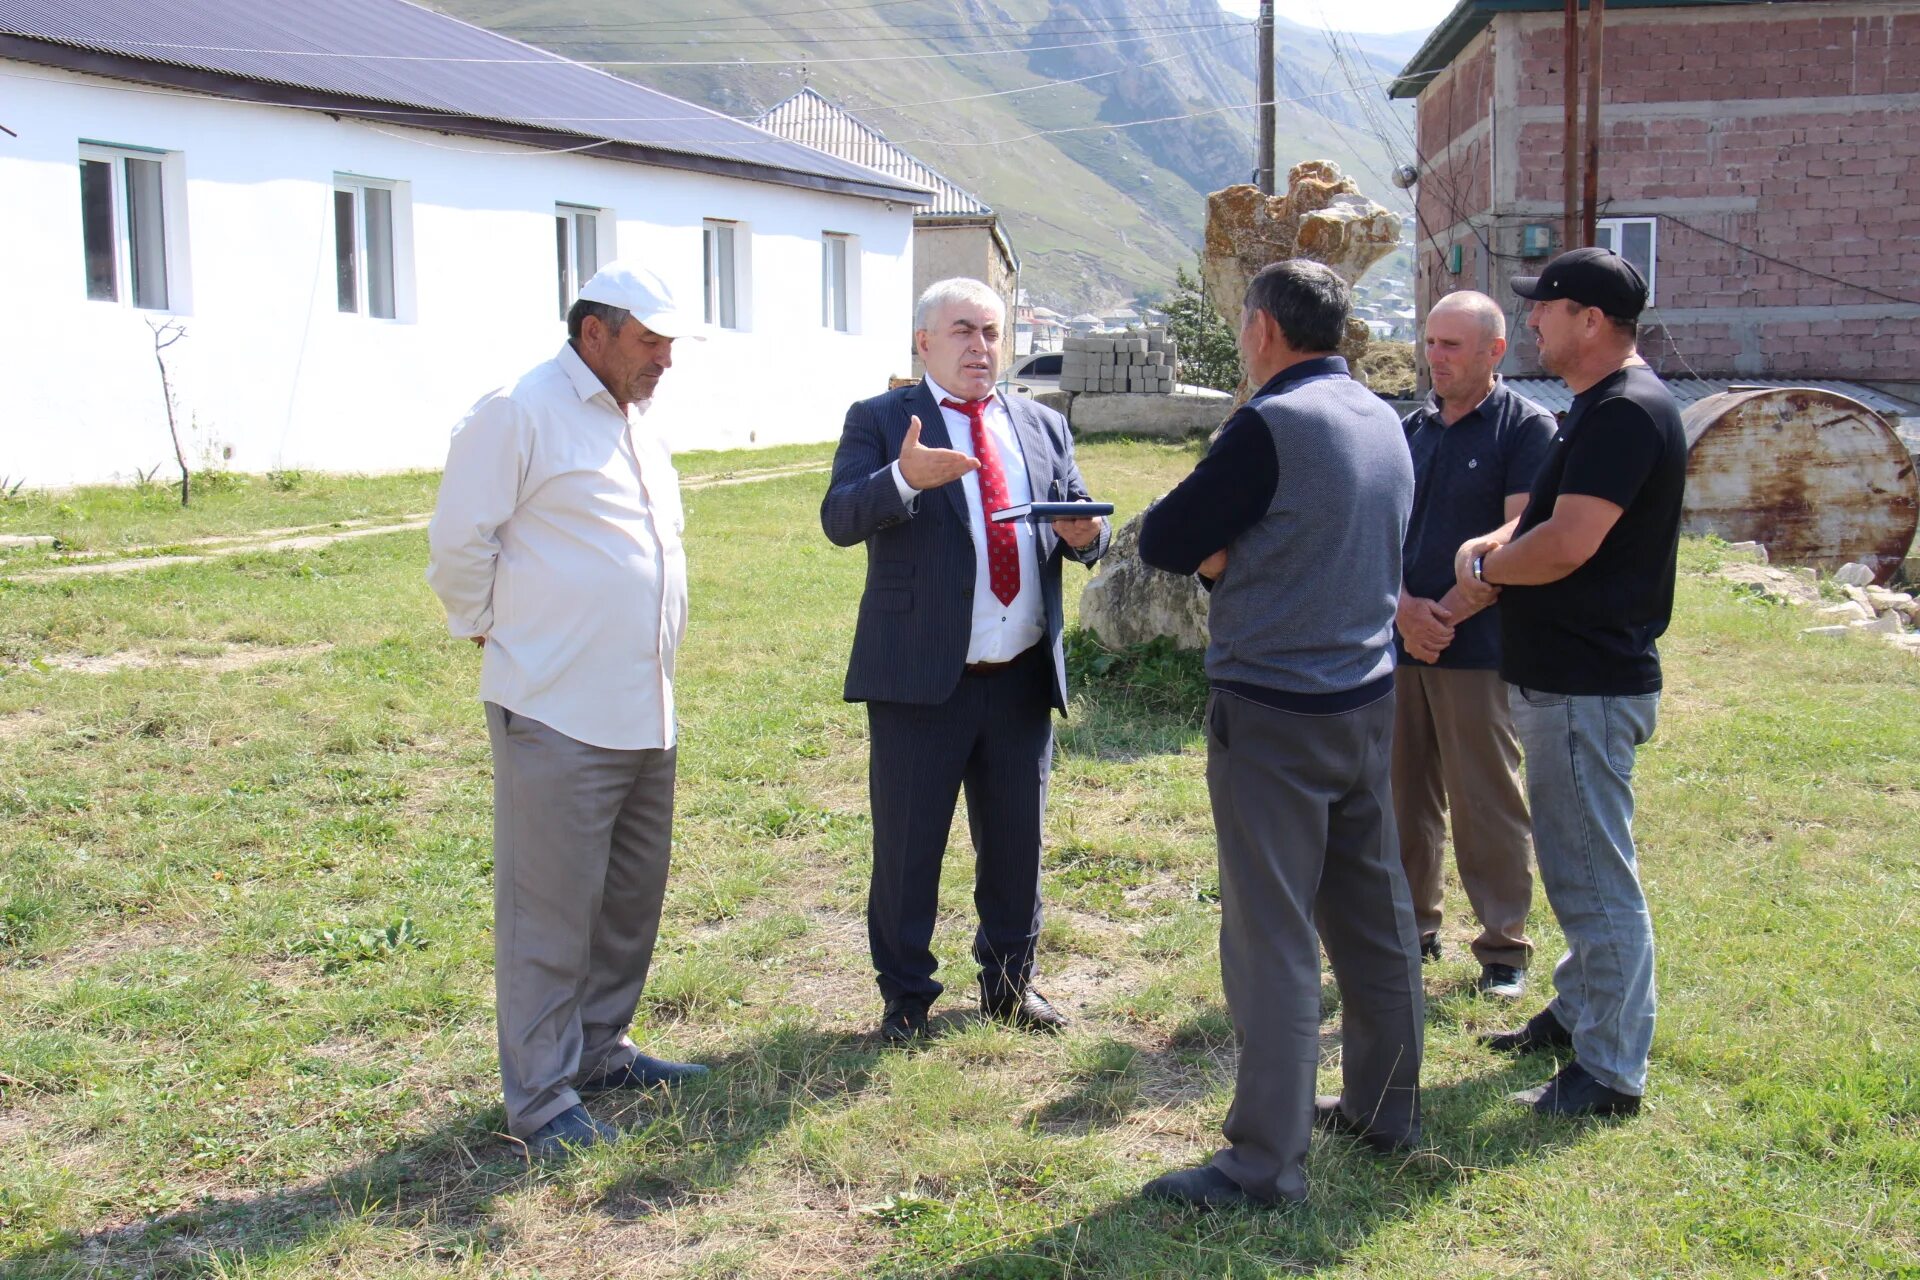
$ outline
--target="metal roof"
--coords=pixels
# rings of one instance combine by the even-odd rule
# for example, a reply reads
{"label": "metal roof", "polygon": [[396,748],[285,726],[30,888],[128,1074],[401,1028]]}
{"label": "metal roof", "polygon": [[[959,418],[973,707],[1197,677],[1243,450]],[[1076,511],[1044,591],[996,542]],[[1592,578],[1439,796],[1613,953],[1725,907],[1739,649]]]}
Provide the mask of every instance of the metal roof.
{"label": "metal roof", "polygon": [[896,145],[844,109],[807,86],[762,114],[754,123],[762,129],[933,191],[933,203],[921,209],[920,216],[994,216],[994,210],[977,196],[973,195]]}
{"label": "metal roof", "polygon": [[[1388,88],[1388,98],[1416,98],[1434,76],[1446,68],[1500,12],[1564,12],[1564,0],[1462,0],[1434,29]],[[1665,8],[1711,5],[1719,7],[1743,4],[1771,3],[1775,0],[1607,0],[1606,9]],[[1580,0],[1580,8],[1586,9],[1585,0]]]}
{"label": "metal roof", "polygon": [[917,204],[928,198],[919,185],[795,143],[746,123],[403,0],[322,0],[309,4],[233,0],[0,0],[0,57],[222,96],[357,115],[400,124],[538,145],[597,138],[607,146],[585,149],[616,158]]}
{"label": "metal roof", "polygon": [[[1663,378],[1665,385],[1682,407],[1727,391],[1730,387],[1753,388],[1810,388],[1834,392],[1860,402],[1877,413],[1897,418],[1914,412],[1914,407],[1854,382],[1831,380],[1801,380],[1730,377],[1721,379]],[[1566,384],[1557,378],[1527,378],[1505,377],[1505,386],[1554,413],[1567,413],[1571,408],[1573,396]]]}

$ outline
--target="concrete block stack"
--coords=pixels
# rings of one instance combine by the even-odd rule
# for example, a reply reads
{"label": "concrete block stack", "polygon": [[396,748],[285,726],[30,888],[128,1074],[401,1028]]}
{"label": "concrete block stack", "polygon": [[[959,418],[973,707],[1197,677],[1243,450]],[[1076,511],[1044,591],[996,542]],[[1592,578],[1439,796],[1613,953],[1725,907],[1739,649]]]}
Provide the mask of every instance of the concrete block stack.
{"label": "concrete block stack", "polygon": [[1069,338],[1065,339],[1060,390],[1071,392],[1170,394],[1174,390],[1177,365],[1177,345],[1162,328],[1130,329],[1122,333]]}

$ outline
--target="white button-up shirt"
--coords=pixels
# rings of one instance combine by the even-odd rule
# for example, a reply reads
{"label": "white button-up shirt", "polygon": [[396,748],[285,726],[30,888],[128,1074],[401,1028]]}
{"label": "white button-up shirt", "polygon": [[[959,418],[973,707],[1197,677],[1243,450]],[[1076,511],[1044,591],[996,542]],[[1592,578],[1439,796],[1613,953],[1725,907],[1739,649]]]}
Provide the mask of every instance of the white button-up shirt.
{"label": "white button-up shirt", "polygon": [[[1024,521],[1014,522],[1020,569],[1019,589],[1013,601],[1005,605],[992,593],[986,545],[987,522],[981,501],[978,471],[970,471],[961,478],[976,562],[971,631],[966,663],[1005,662],[1037,644],[1045,633],[1035,527]],[[1008,502],[1014,506],[1033,501],[1031,481],[1012,417],[1000,394],[994,394],[982,422],[993,441],[1004,474]],[[942,406],[942,414],[954,450],[975,458],[971,421],[964,412]],[[903,502],[914,508],[919,492],[906,483],[895,461],[892,468]],[[925,384],[937,403],[964,398],[947,392],[927,376]]]}
{"label": "white button-up shirt", "polygon": [[486,395],[455,430],[431,528],[428,581],[447,609],[449,630],[457,637],[485,637],[479,696],[587,744],[614,749],[661,749],[676,744],[673,668],[687,618],[687,585],[679,482],[662,439],[642,425],[645,402],[627,414],[568,344],[511,387]]}

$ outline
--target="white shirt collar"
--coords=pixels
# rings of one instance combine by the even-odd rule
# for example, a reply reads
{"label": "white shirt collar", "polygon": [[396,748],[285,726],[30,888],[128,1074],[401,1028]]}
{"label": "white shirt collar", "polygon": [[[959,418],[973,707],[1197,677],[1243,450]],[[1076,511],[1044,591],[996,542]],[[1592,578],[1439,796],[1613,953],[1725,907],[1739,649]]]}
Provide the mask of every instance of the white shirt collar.
{"label": "white shirt collar", "polygon": [[[603,394],[619,413],[622,408],[596,374],[588,367],[569,341],[563,344],[555,360],[567,376],[574,390],[582,402],[589,401]],[[651,399],[635,402],[633,407],[643,414],[647,412]]]}
{"label": "white shirt collar", "polygon": [[[935,381],[930,374],[924,376],[924,383],[932,394],[937,404],[949,399],[953,400],[957,403],[965,403],[965,398],[948,392]],[[984,398],[990,402],[994,402],[999,400],[997,389]]]}

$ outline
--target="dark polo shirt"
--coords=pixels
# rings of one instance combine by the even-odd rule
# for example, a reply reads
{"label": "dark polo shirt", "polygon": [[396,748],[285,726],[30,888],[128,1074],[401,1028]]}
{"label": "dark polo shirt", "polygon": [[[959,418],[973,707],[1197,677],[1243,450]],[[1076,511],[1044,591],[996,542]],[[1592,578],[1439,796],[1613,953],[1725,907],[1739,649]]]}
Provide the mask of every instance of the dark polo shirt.
{"label": "dark polo shirt", "polygon": [[[1504,525],[1506,496],[1530,491],[1552,444],[1558,424],[1548,411],[1507,388],[1498,378],[1487,399],[1451,426],[1444,425],[1437,397],[1404,420],[1415,476],[1414,501],[1403,553],[1403,582],[1408,595],[1438,601],[1454,583],[1454,555],[1463,542]],[[1434,666],[1453,669],[1492,670],[1501,666],[1501,633],[1497,604],[1457,626],[1454,639]],[[1395,641],[1399,662],[1428,666],[1408,656],[1396,628]]]}

